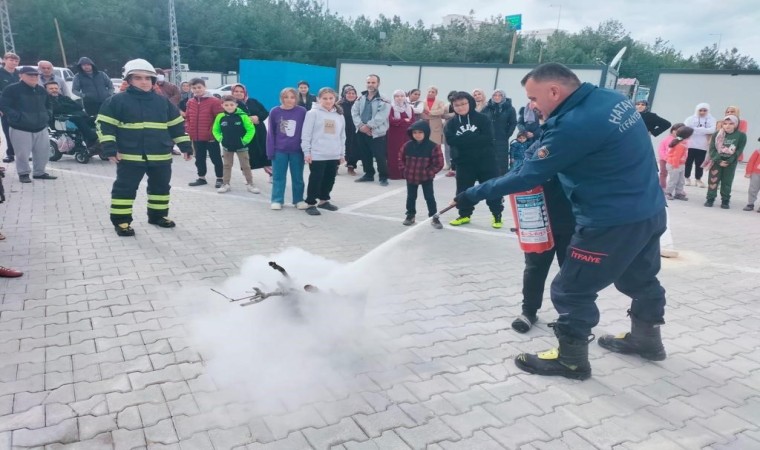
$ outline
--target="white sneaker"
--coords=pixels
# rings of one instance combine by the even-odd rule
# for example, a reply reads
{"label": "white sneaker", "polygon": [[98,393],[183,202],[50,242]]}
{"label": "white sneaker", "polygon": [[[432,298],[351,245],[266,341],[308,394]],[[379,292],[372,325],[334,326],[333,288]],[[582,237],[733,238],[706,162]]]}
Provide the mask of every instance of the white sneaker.
{"label": "white sneaker", "polygon": [[271,204],[270,208],[273,210],[281,210],[282,208],[282,204],[280,203],[271,203]]}
{"label": "white sneaker", "polygon": [[695,183],[696,186],[700,188],[704,188],[705,186],[701,180],[696,180]]}
{"label": "white sneaker", "polygon": [[685,186],[690,186],[692,185],[691,182],[690,178],[686,178],[685,181]]}
{"label": "white sneaker", "polygon": [[247,191],[252,193],[255,194],[260,194],[260,191],[255,185],[251,184],[250,185],[246,185]]}
{"label": "white sneaker", "polygon": [[231,186],[228,184],[223,184],[219,189],[218,187],[217,192],[221,194],[222,193],[226,193],[230,191],[231,190]]}
{"label": "white sneaker", "polygon": [[306,202],[302,201],[300,202],[299,202],[295,205],[298,210],[306,210],[309,206]]}

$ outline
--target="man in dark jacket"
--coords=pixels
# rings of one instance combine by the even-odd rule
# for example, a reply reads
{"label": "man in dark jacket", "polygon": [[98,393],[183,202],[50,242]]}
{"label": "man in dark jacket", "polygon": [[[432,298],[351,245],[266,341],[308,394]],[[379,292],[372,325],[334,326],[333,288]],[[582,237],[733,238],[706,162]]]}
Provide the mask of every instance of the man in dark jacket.
{"label": "man in dark jacket", "polygon": [[61,95],[59,82],[52,80],[46,83],[45,87],[49,97],[49,105],[52,112],[53,116],[62,115],[66,115],[68,120],[72,122],[82,134],[88,148],[97,145],[97,133],[89,118],[80,105],[65,95]]}
{"label": "man in dark jacket", "polygon": [[101,130],[100,139],[102,154],[117,165],[116,179],[112,188],[110,218],[118,236],[126,237],[136,235],[131,226],[133,205],[140,182],[147,173],[148,179],[147,184],[148,200],[147,207],[148,223],[164,228],[172,228],[176,223],[168,218],[172,155],[172,148],[176,144],[182,152],[186,161],[192,159],[192,148],[189,137],[185,134],[184,121],[177,108],[166,98],[154,92],[153,87],[158,78],[155,69],[147,60],[137,59],[125,63],[125,78],[129,84],[127,91],[114,95],[105,101],[97,118]]}
{"label": "man in dark jacket", "polygon": [[93,117],[97,115],[103,102],[114,93],[114,89],[113,84],[108,75],[98,69],[90,58],[86,57],[81,57],[77,64],[78,72],[73,79],[72,88],[72,93],[82,98],[85,111],[89,115]]}
{"label": "man in dark jacket", "polygon": [[[498,176],[493,138],[493,132],[489,118],[475,110],[476,103],[473,97],[465,92],[458,92],[452,98],[452,103],[455,116],[447,121],[444,130],[446,142],[457,149],[456,155],[452,154],[452,159],[456,165],[456,190],[458,194],[474,186],[476,182],[483,183]],[[487,204],[492,214],[492,228],[502,228],[503,223],[502,219],[503,205],[502,199],[494,197],[487,200]],[[449,223],[454,226],[470,223],[470,218],[474,210],[474,205],[472,204],[458,206],[459,217]]]}
{"label": "man in dark jacket", "polygon": [[505,92],[499,89],[493,92],[492,97],[482,111],[491,121],[494,135],[493,139],[495,148],[499,175],[504,175],[509,168],[509,141],[517,125],[516,113],[510,98],[507,98]]}
{"label": "man in dark jacket", "polygon": [[[20,61],[19,57],[15,53],[9,52],[4,55],[4,64],[2,69],[0,69],[0,95],[7,86],[20,81],[18,67]],[[3,131],[7,145],[7,155],[2,161],[6,163],[14,162],[15,156],[14,149],[10,139],[9,127],[7,119],[0,113]]]}
{"label": "man in dark jacket", "polygon": [[519,171],[479,185],[459,194],[455,200],[457,205],[471,205],[483,199],[498,199],[505,195],[530,189],[557,175],[572,206],[577,225],[562,266],[551,287],[551,298],[559,316],[554,328],[560,347],[536,355],[524,353],[517,356],[515,364],[526,372],[542,375],[558,375],[573,379],[587,379],[592,375],[587,350],[592,328],[599,323],[599,311],[596,304],[598,292],[611,284],[632,299],[630,310],[631,332],[616,336],[608,335],[600,338],[599,345],[614,352],[636,354],[646,359],[658,361],[666,358],[659,327],[664,323],[665,292],[657,278],[660,267],[660,237],[666,229],[665,199],[659,183],[651,140],[642,119],[631,101],[618,92],[599,88],[581,81],[569,68],[557,63],[547,63],[534,68],[521,80],[528,97],[546,119],[535,157],[525,160]]}
{"label": "man in dark jacket", "polygon": [[[8,121],[10,129],[10,139],[17,154],[16,163],[17,172],[22,183],[32,183],[29,174],[33,172],[33,178],[38,179],[51,180],[57,178],[44,172],[49,156],[49,140],[48,125],[50,117],[48,96],[44,88],[38,85],[39,71],[34,67],[23,67],[19,72],[21,81],[10,85],[4,90],[0,99],[0,109]],[[29,166],[29,155],[33,155],[33,171]]]}

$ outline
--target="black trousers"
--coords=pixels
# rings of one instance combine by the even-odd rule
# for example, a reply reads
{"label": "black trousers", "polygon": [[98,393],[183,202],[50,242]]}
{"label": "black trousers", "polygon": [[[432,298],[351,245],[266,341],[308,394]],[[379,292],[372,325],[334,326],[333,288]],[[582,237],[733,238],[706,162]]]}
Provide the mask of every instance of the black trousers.
{"label": "black trousers", "polygon": [[694,165],[695,180],[701,180],[703,173],[703,169],[701,166],[704,161],[706,157],[707,151],[693,148],[689,148],[686,163],[685,170],[684,174],[686,178],[690,178],[692,166],[693,163]]}
{"label": "black trousers", "polygon": [[553,231],[554,246],[551,250],[540,253],[524,253],[525,266],[523,274],[523,287],[522,291],[523,297],[522,310],[523,314],[531,316],[535,315],[542,306],[545,283],[555,255],[560,269],[565,261],[566,252],[572,236],[572,232],[568,233],[559,233]]}
{"label": "black trousers", "polygon": [[587,339],[592,329],[599,321],[599,312],[596,302],[598,292],[612,284],[622,293],[632,298],[631,313],[643,321],[656,324],[664,323],[665,292],[657,278],[660,267],[660,237],[666,229],[666,214],[664,209],[652,218],[630,224],[599,228],[577,226],[569,244],[563,265],[551,285],[551,299],[559,315],[557,325],[564,333],[579,339]]}
{"label": "black trousers", "polygon": [[306,203],[310,205],[315,205],[318,199],[324,201],[330,200],[330,194],[333,188],[340,160],[327,160],[325,161],[314,161],[309,165],[310,171],[308,182]]}
{"label": "black trousers", "polygon": [[406,215],[416,215],[416,202],[418,194],[418,187],[421,186],[428,211],[428,218],[437,213],[437,208],[433,186],[433,180],[428,180],[419,185],[410,183],[407,184]]}
{"label": "black trousers", "polygon": [[[458,162],[456,172],[456,192],[458,194],[475,185],[476,182],[483,183],[498,176],[498,170],[495,159],[488,161],[480,161],[473,163],[468,162],[466,163]],[[492,214],[496,216],[500,216],[504,209],[502,199],[489,199],[486,202]],[[460,217],[468,217],[472,215],[474,211],[474,207],[468,207],[466,208],[458,208]]]}
{"label": "black trousers", "polygon": [[83,101],[83,105],[84,109],[88,116],[95,117],[97,116],[99,112],[103,102],[99,101],[89,100],[85,98]]}
{"label": "black trousers", "polygon": [[195,163],[199,177],[205,177],[207,173],[207,155],[211,160],[213,165],[216,178],[221,179],[223,178],[223,161],[222,161],[220,144],[215,141],[192,141],[195,155]]}
{"label": "black trousers", "polygon": [[373,157],[377,162],[377,172],[379,176],[379,180],[387,180],[388,176],[387,166],[387,140],[385,136],[374,138],[363,133],[359,132],[357,135],[357,143],[361,160],[363,165],[364,175],[369,178],[374,178],[375,173],[375,169],[373,165]]}
{"label": "black trousers", "polygon": [[170,163],[164,163],[132,162],[122,161],[117,164],[117,176],[112,188],[111,197],[111,222],[115,225],[132,222],[133,218],[132,210],[138,187],[144,175],[148,175],[147,192],[148,198],[147,211],[149,219],[158,219],[168,216],[169,208],[170,184],[172,169]]}
{"label": "black trousers", "polygon": [[494,145],[496,150],[497,167],[499,176],[505,175],[509,169],[509,146],[508,142],[498,141],[494,141]]}
{"label": "black trousers", "polygon": [[6,117],[3,115],[0,119],[2,126],[3,134],[4,132],[5,141],[7,144],[7,149],[6,153],[8,157],[15,157],[15,152],[12,144],[10,138],[9,125]]}

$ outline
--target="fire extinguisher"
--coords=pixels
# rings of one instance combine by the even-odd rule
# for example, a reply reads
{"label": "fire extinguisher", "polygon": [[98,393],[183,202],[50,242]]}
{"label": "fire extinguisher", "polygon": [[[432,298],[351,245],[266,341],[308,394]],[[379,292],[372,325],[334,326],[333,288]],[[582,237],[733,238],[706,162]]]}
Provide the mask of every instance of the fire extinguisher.
{"label": "fire extinguisher", "polygon": [[541,253],[550,250],[554,247],[554,240],[552,232],[543,188],[540,185],[530,190],[509,195],[513,218],[517,228],[516,232],[521,249],[527,253]]}

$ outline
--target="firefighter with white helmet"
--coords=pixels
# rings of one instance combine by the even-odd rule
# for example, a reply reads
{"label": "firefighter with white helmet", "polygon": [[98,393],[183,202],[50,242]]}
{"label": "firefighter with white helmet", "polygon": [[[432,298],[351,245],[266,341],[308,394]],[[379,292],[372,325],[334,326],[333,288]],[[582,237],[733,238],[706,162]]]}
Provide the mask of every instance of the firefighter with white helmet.
{"label": "firefighter with white helmet", "polygon": [[180,149],[186,161],[192,159],[192,148],[189,136],[185,134],[184,121],[177,108],[167,98],[155,93],[153,87],[157,80],[156,69],[145,59],[133,59],[124,65],[124,77],[130,85],[125,92],[115,94],[104,102],[97,117],[99,140],[102,146],[102,153],[117,165],[117,176],[112,189],[110,217],[118,236],[135,236],[131,226],[133,205],[139,185],[143,177],[147,174],[148,222],[163,228],[172,228],[176,223],[168,218],[172,155],[172,150],[175,143]]}

